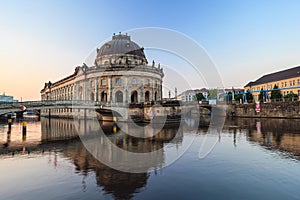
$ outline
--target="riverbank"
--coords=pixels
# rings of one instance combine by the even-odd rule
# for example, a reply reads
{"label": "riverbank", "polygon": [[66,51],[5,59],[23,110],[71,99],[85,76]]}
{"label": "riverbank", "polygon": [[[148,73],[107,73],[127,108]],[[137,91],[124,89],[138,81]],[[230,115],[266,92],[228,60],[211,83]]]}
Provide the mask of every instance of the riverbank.
{"label": "riverbank", "polygon": [[259,118],[285,118],[296,119],[300,119],[300,101],[296,101],[294,102],[276,102],[260,103],[260,112],[257,112],[255,103],[249,104],[232,104],[228,106],[227,113],[228,116],[238,117]]}

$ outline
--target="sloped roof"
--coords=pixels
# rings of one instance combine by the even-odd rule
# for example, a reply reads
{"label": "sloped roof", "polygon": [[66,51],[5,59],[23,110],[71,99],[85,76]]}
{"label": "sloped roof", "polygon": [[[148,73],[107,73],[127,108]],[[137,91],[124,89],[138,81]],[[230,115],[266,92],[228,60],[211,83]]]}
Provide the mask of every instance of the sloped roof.
{"label": "sloped roof", "polygon": [[270,82],[273,82],[286,79],[297,77],[300,77],[300,66],[296,67],[288,69],[273,73],[265,75],[253,82],[249,82],[245,87],[250,86],[262,84]]}

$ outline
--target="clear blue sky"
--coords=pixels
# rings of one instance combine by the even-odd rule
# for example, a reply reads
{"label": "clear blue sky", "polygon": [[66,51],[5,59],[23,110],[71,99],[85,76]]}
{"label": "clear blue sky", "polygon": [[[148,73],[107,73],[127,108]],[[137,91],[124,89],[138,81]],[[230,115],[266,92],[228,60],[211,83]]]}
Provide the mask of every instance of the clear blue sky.
{"label": "clear blue sky", "polygon": [[[264,74],[300,65],[300,17],[299,13],[300,1],[294,0],[281,1],[277,0],[267,1],[238,1],[223,0],[217,1],[202,0],[194,1],[87,1],[71,0],[27,1],[1,0],[0,5],[0,56],[1,62],[0,85],[0,92],[5,92],[19,99],[37,99],[44,82],[50,80],[54,81],[74,72],[74,67],[81,64],[94,48],[107,38],[111,37],[112,33],[136,28],[149,27],[159,27],[172,29],[181,32],[190,37],[204,47],[218,68],[226,87],[242,87],[251,80],[255,80]],[[195,88],[198,83],[194,83]]]}

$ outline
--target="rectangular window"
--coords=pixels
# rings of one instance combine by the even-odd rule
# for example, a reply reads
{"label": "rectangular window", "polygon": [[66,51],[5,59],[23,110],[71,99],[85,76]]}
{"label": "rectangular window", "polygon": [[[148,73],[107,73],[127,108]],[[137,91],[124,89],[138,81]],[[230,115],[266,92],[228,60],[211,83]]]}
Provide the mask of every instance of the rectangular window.
{"label": "rectangular window", "polygon": [[145,84],[146,85],[148,86],[150,84],[150,80],[148,79],[146,79]]}
{"label": "rectangular window", "polygon": [[132,80],[132,84],[135,85],[137,84],[137,81],[134,77]]}
{"label": "rectangular window", "polygon": [[116,78],[116,85],[121,85],[121,78]]}
{"label": "rectangular window", "polygon": [[106,81],[106,79],[101,79],[101,85],[104,86],[107,84]]}

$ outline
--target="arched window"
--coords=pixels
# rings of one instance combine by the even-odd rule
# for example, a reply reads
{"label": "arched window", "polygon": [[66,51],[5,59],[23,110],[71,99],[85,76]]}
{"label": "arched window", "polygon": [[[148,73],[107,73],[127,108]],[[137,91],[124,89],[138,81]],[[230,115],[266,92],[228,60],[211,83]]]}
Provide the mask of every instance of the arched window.
{"label": "arched window", "polygon": [[78,98],[76,99],[80,100],[83,100],[83,90],[82,86],[79,87]]}
{"label": "arched window", "polygon": [[137,91],[133,91],[131,94],[131,103],[137,103],[138,101],[138,95]]}
{"label": "arched window", "polygon": [[155,101],[159,100],[157,98],[157,92],[156,90],[154,97],[154,101]]}
{"label": "arched window", "polygon": [[107,102],[107,92],[105,91],[104,90],[101,94],[101,102]]}
{"label": "arched window", "polygon": [[123,101],[123,93],[121,91],[117,91],[115,94],[115,102],[120,103],[124,102]]}
{"label": "arched window", "polygon": [[151,92],[147,91],[145,93],[145,102],[149,102],[150,100],[150,93]]}
{"label": "arched window", "polygon": [[93,101],[95,100],[95,97],[93,92],[91,92],[90,96],[90,100]]}

